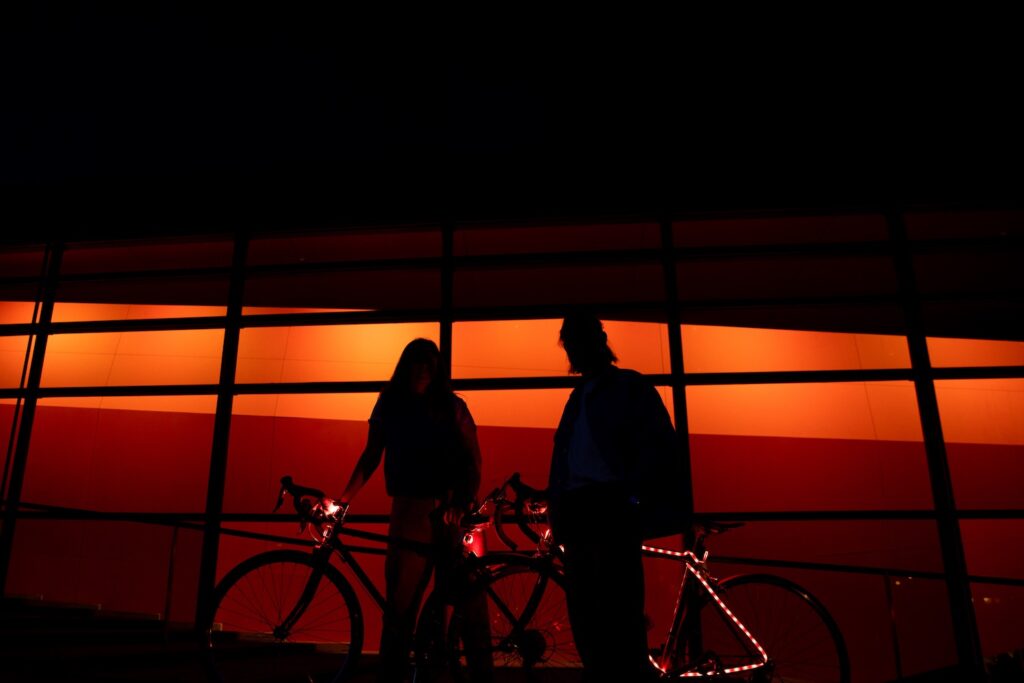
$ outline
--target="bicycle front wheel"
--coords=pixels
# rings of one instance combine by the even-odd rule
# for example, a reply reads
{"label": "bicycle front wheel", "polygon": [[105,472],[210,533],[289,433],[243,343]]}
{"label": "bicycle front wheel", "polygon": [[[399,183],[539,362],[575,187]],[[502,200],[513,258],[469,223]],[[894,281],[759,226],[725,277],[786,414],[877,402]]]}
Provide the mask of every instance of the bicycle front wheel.
{"label": "bicycle front wheel", "polygon": [[238,681],[295,681],[323,683],[338,683],[350,677],[362,648],[363,623],[360,605],[351,585],[334,566],[310,554],[293,551],[273,551],[250,558],[230,571],[216,587],[213,610],[207,620],[210,658],[220,680],[226,683]]}
{"label": "bicycle front wheel", "polygon": [[464,609],[456,610],[449,625],[447,642],[450,649],[449,662],[456,681],[469,681],[469,668],[479,669],[488,667],[530,670],[530,680],[565,680],[566,669],[580,669],[582,665],[573,640],[565,598],[564,577],[550,563],[524,558],[520,561],[510,560],[487,576],[481,577],[472,594],[465,600]]}
{"label": "bicycle front wheel", "polygon": [[[767,668],[735,673],[736,680],[769,681],[792,683],[849,683],[850,677],[848,654],[840,630],[821,602],[797,584],[777,576],[753,574],[732,577],[721,582],[716,591],[726,606],[749,631],[767,654],[769,661]],[[705,658],[704,665],[721,671],[750,664],[757,659],[732,621],[709,599],[701,610],[701,644]]]}

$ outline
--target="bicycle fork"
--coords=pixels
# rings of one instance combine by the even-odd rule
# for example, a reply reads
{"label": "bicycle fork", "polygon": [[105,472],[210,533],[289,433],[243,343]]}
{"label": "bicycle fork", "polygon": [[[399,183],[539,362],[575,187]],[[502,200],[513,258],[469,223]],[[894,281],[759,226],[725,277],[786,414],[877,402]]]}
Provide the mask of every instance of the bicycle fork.
{"label": "bicycle fork", "polygon": [[[692,633],[699,641],[699,629],[688,629],[683,626],[689,626],[693,619],[690,615],[696,615],[697,611],[692,603],[692,599],[688,601],[687,597],[695,592],[688,590],[690,582],[690,569],[688,563],[683,564],[683,576],[674,609],[671,625],[657,660],[652,663],[665,674],[673,667],[678,650],[681,633]],[[687,649],[692,652],[695,644],[699,649],[699,643],[687,642]]]}
{"label": "bicycle fork", "polygon": [[[286,640],[295,624],[311,603],[316,593],[324,574],[323,564],[317,563],[305,585],[295,605],[288,614],[272,631],[274,637],[279,640]],[[329,558],[324,555],[321,562],[326,563]]]}

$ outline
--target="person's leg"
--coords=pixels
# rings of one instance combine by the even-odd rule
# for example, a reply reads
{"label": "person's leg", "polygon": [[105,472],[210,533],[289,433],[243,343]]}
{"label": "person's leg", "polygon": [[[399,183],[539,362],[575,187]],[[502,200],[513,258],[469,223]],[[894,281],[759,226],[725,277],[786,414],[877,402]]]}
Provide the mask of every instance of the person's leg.
{"label": "person's leg", "polygon": [[[432,569],[432,561],[427,555],[402,547],[392,541],[388,547],[385,562],[386,604],[380,646],[380,668],[378,676],[379,683],[399,683],[406,678],[417,612]],[[427,544],[432,541],[433,533],[429,516],[436,506],[434,500],[397,497],[393,499],[388,535]]]}
{"label": "person's leg", "polygon": [[465,560],[463,545],[463,533],[461,529],[442,525],[438,530],[438,543],[442,547],[441,558],[435,576],[435,583],[450,591],[449,600],[461,611],[462,635],[466,649],[466,665],[471,683],[492,683],[494,674],[490,619],[487,595],[463,573]]}
{"label": "person's leg", "polygon": [[602,627],[604,595],[608,592],[601,584],[600,565],[602,557],[600,550],[604,537],[600,521],[595,518],[594,511],[599,510],[601,497],[585,490],[566,493],[559,505],[558,525],[555,531],[564,551],[564,566],[566,581],[566,599],[569,618],[575,644],[582,662],[587,682],[592,680],[601,666],[602,655],[598,646],[599,639],[597,631]]}
{"label": "person's leg", "polygon": [[595,581],[603,592],[602,609],[594,617],[600,625],[595,627],[593,648],[598,655],[598,670],[603,675],[596,680],[619,681],[623,680],[640,681],[653,677],[655,672],[649,660],[646,625],[644,614],[644,578],[640,537],[637,527],[628,516],[630,511],[625,509],[616,515],[611,515],[605,528],[607,536],[594,546],[594,564],[598,569]]}
{"label": "person's leg", "polygon": [[565,550],[568,607],[574,638],[589,681],[643,681],[653,676],[654,671],[649,663],[644,615],[644,581],[639,532],[627,506],[616,504],[618,492],[603,487],[571,492],[567,495],[560,511],[560,537]]}

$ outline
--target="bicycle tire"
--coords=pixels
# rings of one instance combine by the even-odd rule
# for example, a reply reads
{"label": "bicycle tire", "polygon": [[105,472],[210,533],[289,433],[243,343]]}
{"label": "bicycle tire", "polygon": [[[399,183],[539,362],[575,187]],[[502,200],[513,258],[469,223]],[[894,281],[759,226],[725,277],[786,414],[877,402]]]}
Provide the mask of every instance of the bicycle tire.
{"label": "bicycle tire", "polygon": [[[208,638],[211,664],[219,681],[314,681],[318,683],[340,683],[350,678],[358,662],[363,642],[363,619],[359,602],[351,585],[338,569],[308,553],[281,549],[250,557],[230,571],[217,585],[211,610],[204,625]],[[274,633],[295,605],[314,569],[323,572],[313,598],[287,633]]]}
{"label": "bicycle tire", "polygon": [[[842,634],[834,620],[820,601],[802,587],[784,578],[767,574],[749,574],[731,577],[720,582],[715,590],[732,613],[745,625],[769,655],[770,662],[767,668],[732,675],[728,680],[747,680],[753,682],[850,683],[849,659]],[[743,649],[741,643],[717,607],[708,599],[703,604],[700,614],[702,649],[716,658],[716,667],[741,666],[752,661],[750,652]]]}
{"label": "bicycle tire", "polygon": [[496,669],[526,669],[531,673],[530,680],[564,680],[564,669],[578,669],[582,666],[574,643],[566,606],[564,578],[560,570],[548,560],[506,555],[491,575],[480,578],[473,591],[483,592],[486,600],[490,632],[489,645],[480,645],[480,633],[474,633],[467,639],[465,616],[456,610],[449,623],[447,640],[449,669],[454,679],[460,683],[469,680],[467,661],[473,657],[486,658],[486,653],[473,653],[473,647],[487,648]]}

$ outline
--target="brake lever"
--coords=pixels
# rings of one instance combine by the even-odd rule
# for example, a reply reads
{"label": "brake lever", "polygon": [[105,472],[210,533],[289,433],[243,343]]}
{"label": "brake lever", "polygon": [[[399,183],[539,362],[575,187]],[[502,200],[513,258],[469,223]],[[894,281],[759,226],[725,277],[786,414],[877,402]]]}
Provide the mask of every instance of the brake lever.
{"label": "brake lever", "polygon": [[293,483],[292,477],[288,476],[281,477],[281,486],[276,504],[273,510],[275,514],[283,504],[287,490]]}

